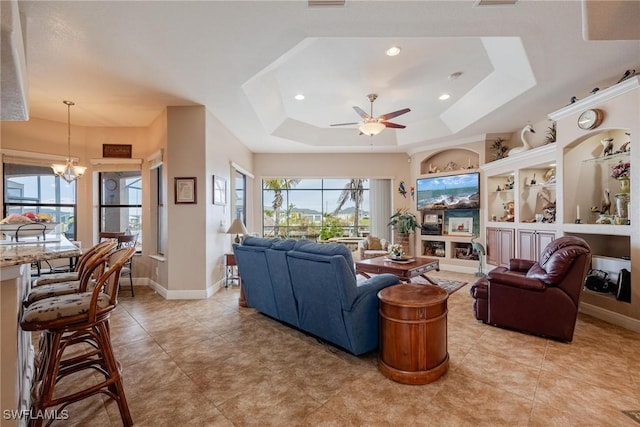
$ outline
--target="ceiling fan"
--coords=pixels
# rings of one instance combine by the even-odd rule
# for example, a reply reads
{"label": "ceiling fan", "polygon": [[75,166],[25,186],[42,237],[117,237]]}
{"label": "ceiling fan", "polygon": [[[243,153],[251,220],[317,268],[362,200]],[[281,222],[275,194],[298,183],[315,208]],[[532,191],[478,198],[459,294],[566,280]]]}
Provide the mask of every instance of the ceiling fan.
{"label": "ceiling fan", "polygon": [[407,126],[390,122],[388,120],[406,113],[412,110],[408,108],[381,115],[377,117],[373,117],[373,102],[377,99],[378,95],[374,93],[366,95],[371,105],[371,114],[368,114],[358,106],[354,106],[353,109],[363,118],[363,122],[357,122],[334,124],[329,125],[334,126],[359,125],[360,134],[372,136],[376,135],[383,131],[386,128],[395,128],[402,129]]}

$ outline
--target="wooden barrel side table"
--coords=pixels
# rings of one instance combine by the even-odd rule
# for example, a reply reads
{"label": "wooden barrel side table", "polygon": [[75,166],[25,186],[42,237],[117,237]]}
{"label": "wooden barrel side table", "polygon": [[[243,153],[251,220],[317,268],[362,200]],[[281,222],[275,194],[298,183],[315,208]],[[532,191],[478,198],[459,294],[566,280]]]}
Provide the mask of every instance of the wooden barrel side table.
{"label": "wooden barrel side table", "polygon": [[449,362],[447,347],[447,292],[441,288],[432,285],[398,284],[381,290],[378,294],[380,305],[380,342],[378,366],[382,374],[395,381],[406,384],[425,384],[436,380],[448,370]]}

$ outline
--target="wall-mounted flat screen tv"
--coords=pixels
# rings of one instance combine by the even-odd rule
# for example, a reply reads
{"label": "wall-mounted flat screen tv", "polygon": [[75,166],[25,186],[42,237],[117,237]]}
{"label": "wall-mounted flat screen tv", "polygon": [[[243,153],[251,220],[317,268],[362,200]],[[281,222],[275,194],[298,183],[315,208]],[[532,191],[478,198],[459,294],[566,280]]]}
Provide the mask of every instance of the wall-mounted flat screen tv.
{"label": "wall-mounted flat screen tv", "polygon": [[478,209],[480,206],[480,189],[479,172],[433,177],[418,178],[416,183],[417,193],[417,210],[466,209]]}

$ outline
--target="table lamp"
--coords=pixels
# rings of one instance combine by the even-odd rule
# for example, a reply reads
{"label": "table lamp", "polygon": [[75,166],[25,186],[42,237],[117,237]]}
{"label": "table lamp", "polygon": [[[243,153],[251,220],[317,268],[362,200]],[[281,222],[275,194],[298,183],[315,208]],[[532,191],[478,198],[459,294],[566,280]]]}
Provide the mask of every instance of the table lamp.
{"label": "table lamp", "polygon": [[244,234],[242,235],[248,234],[248,232],[243,223],[241,219],[235,218],[228,230],[225,232],[228,234],[236,234],[235,240],[234,238],[235,243],[239,244],[240,242],[239,234]]}

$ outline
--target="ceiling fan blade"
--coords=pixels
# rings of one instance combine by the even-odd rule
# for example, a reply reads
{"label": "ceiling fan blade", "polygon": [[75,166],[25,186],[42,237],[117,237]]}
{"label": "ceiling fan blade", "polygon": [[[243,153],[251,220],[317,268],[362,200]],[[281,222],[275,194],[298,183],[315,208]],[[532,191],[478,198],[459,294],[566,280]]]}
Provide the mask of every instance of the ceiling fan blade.
{"label": "ceiling fan blade", "polygon": [[396,117],[411,111],[408,107],[404,109],[400,110],[382,115],[377,118],[382,121],[387,120]]}
{"label": "ceiling fan blade", "polygon": [[388,128],[394,128],[403,129],[407,127],[404,125],[394,123],[390,122],[381,122]]}
{"label": "ceiling fan blade", "polygon": [[357,106],[353,106],[353,108],[357,113],[359,115],[364,119],[372,119],[370,118],[372,117],[359,107]]}
{"label": "ceiling fan blade", "polygon": [[352,125],[356,125],[360,123],[358,122],[352,122],[350,123],[346,123],[332,124],[329,126],[341,126]]}

